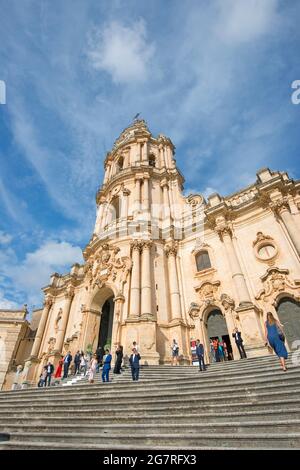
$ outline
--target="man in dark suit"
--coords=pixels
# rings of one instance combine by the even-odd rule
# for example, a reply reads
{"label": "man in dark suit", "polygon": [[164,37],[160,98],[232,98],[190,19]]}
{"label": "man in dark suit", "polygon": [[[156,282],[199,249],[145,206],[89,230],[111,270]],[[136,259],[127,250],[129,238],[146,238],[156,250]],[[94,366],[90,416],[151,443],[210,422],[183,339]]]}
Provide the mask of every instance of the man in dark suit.
{"label": "man in dark suit", "polygon": [[199,364],[199,371],[202,371],[202,366],[203,364],[203,369],[205,372],[206,368],[204,360],[204,348],[202,342],[201,344],[199,339],[198,338],[196,345],[196,354],[198,358]]}
{"label": "man in dark suit", "polygon": [[70,364],[72,360],[72,356],[70,352],[68,352],[64,358],[63,361],[64,370],[63,379],[68,377],[68,372]]}
{"label": "man in dark suit", "polygon": [[140,367],[139,362],[141,358],[140,355],[134,347],[132,350],[132,353],[129,359],[130,364],[132,373],[132,377],[133,381],[138,381],[139,377],[139,369]]}
{"label": "man in dark suit", "polygon": [[75,367],[74,374],[75,376],[78,372],[79,374],[80,366],[81,358],[80,353],[78,350],[77,353],[75,355],[74,359],[74,363]]}
{"label": "man in dark suit", "polygon": [[232,337],[234,337],[236,344],[240,354],[240,359],[247,358],[247,357],[243,344],[243,340],[241,336],[241,332],[236,328],[235,327],[233,334],[232,332]]}
{"label": "man in dark suit", "polygon": [[54,371],[54,366],[49,361],[46,367],[47,373],[44,383],[44,386],[47,386],[47,382],[48,382],[48,386],[50,386],[51,380],[52,375]]}

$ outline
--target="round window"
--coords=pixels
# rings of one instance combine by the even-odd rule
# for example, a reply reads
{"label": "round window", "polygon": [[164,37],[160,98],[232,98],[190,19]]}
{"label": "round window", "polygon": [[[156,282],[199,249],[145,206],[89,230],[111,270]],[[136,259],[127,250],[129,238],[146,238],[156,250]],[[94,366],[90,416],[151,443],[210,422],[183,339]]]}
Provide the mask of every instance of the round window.
{"label": "round window", "polygon": [[271,259],[275,256],[277,251],[274,245],[268,244],[267,244],[260,247],[259,247],[257,252],[259,257],[263,260],[267,260]]}

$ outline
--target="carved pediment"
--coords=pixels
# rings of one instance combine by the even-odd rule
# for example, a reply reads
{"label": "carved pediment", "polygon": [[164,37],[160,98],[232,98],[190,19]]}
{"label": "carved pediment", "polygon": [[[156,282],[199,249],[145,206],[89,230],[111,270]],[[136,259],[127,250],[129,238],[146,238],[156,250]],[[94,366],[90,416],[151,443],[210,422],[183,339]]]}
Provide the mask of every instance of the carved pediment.
{"label": "carved pediment", "polygon": [[292,280],[288,277],[289,271],[288,269],[281,269],[276,267],[272,267],[267,270],[265,274],[261,277],[264,287],[255,297],[258,300],[267,300],[269,297],[276,296],[282,292],[290,293],[293,295],[300,296],[300,280]]}

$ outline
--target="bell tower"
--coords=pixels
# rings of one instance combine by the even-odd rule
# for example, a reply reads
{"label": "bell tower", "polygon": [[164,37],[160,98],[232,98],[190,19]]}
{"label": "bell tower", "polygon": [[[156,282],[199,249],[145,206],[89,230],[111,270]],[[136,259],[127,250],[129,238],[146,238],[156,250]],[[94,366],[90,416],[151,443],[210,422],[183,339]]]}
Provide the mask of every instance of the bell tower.
{"label": "bell tower", "polygon": [[[180,277],[177,255],[178,245],[175,239],[176,223],[176,207],[185,205],[182,190],[184,180],[176,165],[175,148],[171,140],[163,135],[153,136],[149,130],[144,120],[136,120],[124,130],[115,142],[111,151],[107,153],[104,164],[104,180],[96,195],[97,215],[92,244],[108,243],[119,247],[132,261],[132,267],[126,292],[122,328],[122,344],[130,343],[129,337],[139,342],[143,356],[149,364],[157,364],[160,358],[164,360],[161,350],[166,348],[158,344],[158,336],[165,336],[164,344],[175,336],[181,344],[187,335],[181,331],[188,326],[182,310],[179,281]],[[188,356],[187,345],[180,344],[184,359]],[[158,324],[162,325],[159,334],[157,328]]]}

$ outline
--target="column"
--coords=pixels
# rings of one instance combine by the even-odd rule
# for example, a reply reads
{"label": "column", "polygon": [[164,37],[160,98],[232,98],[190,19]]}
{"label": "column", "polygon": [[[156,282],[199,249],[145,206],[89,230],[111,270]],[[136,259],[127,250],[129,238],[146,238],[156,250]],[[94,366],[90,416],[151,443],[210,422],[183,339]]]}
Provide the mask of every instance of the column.
{"label": "column", "polygon": [[146,140],[143,144],[142,155],[142,162],[144,163],[148,163],[148,143]]}
{"label": "column", "polygon": [[152,304],[151,297],[152,299],[151,278],[151,249],[152,241],[148,240],[144,240],[142,243],[142,266],[141,289],[141,312],[143,316],[152,316]]}
{"label": "column", "polygon": [[114,312],[113,319],[112,338],[111,344],[115,349],[120,343],[120,329],[122,309],[122,305],[124,304],[125,300],[124,296],[120,293],[114,300]]}
{"label": "column", "polygon": [[145,175],[144,177],[143,184],[142,207],[143,211],[146,216],[147,220],[149,219],[149,208],[150,204],[149,197],[149,175]]}
{"label": "column", "polygon": [[53,302],[52,298],[48,296],[46,296],[44,304],[44,306],[42,314],[37,331],[32,349],[31,354],[32,357],[38,357],[39,351],[45,328],[49,313],[51,307]]}
{"label": "column", "polygon": [[159,146],[159,166],[161,169],[165,169],[165,164],[164,157],[163,146],[161,143]]}
{"label": "column", "polygon": [[98,210],[97,219],[95,228],[95,232],[97,235],[99,231],[100,233],[103,224],[101,223],[104,221],[102,221],[104,209],[104,201],[102,202],[101,200]]}
{"label": "column", "polygon": [[135,211],[133,212],[137,213],[140,211],[141,199],[141,185],[142,181],[140,178],[136,178],[135,183],[135,198],[134,203]]}
{"label": "column", "polygon": [[173,241],[165,245],[165,252],[168,259],[168,266],[169,284],[170,292],[171,308],[172,320],[182,320],[181,308],[180,295],[178,278],[176,262],[177,247],[177,243]]}
{"label": "column", "polygon": [[132,259],[133,263],[131,275],[131,282],[130,303],[130,308],[129,317],[140,317],[140,254],[141,248],[140,241],[135,240],[131,242],[132,252]]}
{"label": "column", "polygon": [[243,273],[232,241],[232,234],[231,229],[226,225],[216,228],[219,235],[224,244],[226,252],[229,265],[231,269],[231,273],[232,277],[235,287],[237,296],[239,300],[239,305],[244,304],[251,303],[251,299],[249,293]]}
{"label": "column", "polygon": [[300,254],[300,236],[298,228],[294,220],[289,208],[287,197],[283,197],[283,198],[273,202],[270,205],[275,214],[281,218],[295,247],[299,256]]}
{"label": "column", "polygon": [[59,324],[57,338],[55,346],[55,349],[60,352],[62,352],[65,337],[67,325],[69,317],[71,305],[74,294],[74,288],[70,286],[65,294],[65,298],[66,298],[62,316],[61,320]]}

